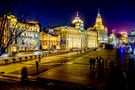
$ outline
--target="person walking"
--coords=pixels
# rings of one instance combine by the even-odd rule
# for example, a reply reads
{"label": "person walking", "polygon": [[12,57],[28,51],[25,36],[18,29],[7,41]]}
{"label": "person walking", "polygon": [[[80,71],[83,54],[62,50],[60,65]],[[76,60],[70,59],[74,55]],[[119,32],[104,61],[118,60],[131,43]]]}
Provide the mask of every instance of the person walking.
{"label": "person walking", "polygon": [[21,81],[23,84],[27,82],[28,80],[28,72],[26,67],[23,67],[21,71]]}
{"label": "person walking", "polygon": [[104,59],[102,59],[101,66],[101,79],[105,78],[104,77]]}
{"label": "person walking", "polygon": [[97,74],[99,79],[101,79],[101,59],[98,60],[98,65]]}
{"label": "person walking", "polygon": [[40,62],[36,61],[36,71],[37,75],[39,71],[39,63]]}
{"label": "person walking", "polygon": [[89,61],[90,68],[92,68],[92,58],[90,58]]}
{"label": "person walking", "polygon": [[93,70],[95,70],[95,66],[96,60],[97,59],[93,58]]}

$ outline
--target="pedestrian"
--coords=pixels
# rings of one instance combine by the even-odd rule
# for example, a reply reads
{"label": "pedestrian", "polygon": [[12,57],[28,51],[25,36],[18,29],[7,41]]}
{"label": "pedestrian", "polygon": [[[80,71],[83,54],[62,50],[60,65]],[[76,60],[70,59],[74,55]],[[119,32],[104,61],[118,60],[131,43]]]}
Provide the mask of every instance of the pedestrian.
{"label": "pedestrian", "polygon": [[101,79],[101,59],[98,60],[98,65],[97,74],[99,79]]}
{"label": "pedestrian", "polygon": [[101,66],[101,79],[105,78],[104,77],[104,59],[102,59]]}
{"label": "pedestrian", "polygon": [[21,81],[22,83],[26,83],[28,80],[28,75],[27,68],[25,67],[23,67],[21,71]]}
{"label": "pedestrian", "polygon": [[102,59],[102,63],[100,64],[102,64],[102,68],[104,68],[104,59]]}
{"label": "pedestrian", "polygon": [[95,69],[95,66],[96,60],[97,59],[93,58],[93,69]]}
{"label": "pedestrian", "polygon": [[101,60],[102,58],[100,55],[99,59]]}
{"label": "pedestrian", "polygon": [[92,58],[90,58],[89,61],[90,69],[92,66]]}
{"label": "pedestrian", "polygon": [[40,62],[36,61],[36,71],[38,75],[39,67],[39,63]]}
{"label": "pedestrian", "polygon": [[98,56],[96,56],[96,60],[98,60]]}
{"label": "pedestrian", "polygon": [[127,79],[126,74],[125,72],[121,73],[123,74],[125,81]]}

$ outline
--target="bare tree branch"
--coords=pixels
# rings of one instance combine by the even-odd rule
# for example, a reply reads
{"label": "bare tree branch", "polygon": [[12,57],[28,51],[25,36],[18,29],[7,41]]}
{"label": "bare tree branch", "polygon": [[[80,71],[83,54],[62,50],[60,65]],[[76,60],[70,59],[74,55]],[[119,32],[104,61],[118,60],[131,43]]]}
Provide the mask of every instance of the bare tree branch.
{"label": "bare tree branch", "polygon": [[[17,26],[19,22],[23,20],[23,18],[25,18],[28,14],[23,16],[22,18],[22,13],[24,5],[26,1],[25,0],[21,0],[22,4],[21,2],[22,5],[19,11],[19,18],[20,16],[19,20],[17,17],[17,21],[13,27],[10,27],[10,23],[12,22],[8,19],[8,16],[12,15],[9,13],[9,12],[14,9],[15,9],[15,8],[19,2],[19,0],[1,0],[3,1],[3,5],[6,5],[2,7],[1,12],[3,17],[1,18],[0,19],[0,55],[1,55],[6,52],[6,51],[8,48],[9,47],[14,44],[15,44],[14,42],[18,39],[23,31],[23,30],[19,32],[17,31],[19,31],[17,27],[15,26]],[[9,34],[5,36],[7,37],[6,41],[3,42],[4,36],[5,38],[4,34],[6,30],[7,31],[6,33],[8,32]]]}

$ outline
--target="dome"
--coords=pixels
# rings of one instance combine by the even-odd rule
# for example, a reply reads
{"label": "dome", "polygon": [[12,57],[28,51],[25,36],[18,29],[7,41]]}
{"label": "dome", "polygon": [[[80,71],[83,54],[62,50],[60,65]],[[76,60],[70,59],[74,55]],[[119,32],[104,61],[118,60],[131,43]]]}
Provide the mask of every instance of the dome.
{"label": "dome", "polygon": [[81,23],[82,25],[83,22],[80,18],[78,14],[78,11],[76,16],[72,22],[72,24],[79,23]]}

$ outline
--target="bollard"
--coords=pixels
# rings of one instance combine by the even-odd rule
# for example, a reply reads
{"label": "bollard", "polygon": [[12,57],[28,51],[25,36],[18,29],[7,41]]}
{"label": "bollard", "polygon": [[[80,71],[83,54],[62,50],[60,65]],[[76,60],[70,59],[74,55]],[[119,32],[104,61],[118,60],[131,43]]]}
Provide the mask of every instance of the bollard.
{"label": "bollard", "polygon": [[16,59],[15,58],[12,59],[13,61],[14,64],[16,61]]}
{"label": "bollard", "polygon": [[5,59],[7,60],[4,60],[5,64],[8,64],[9,60]]}
{"label": "bollard", "polygon": [[20,63],[22,60],[21,56],[19,59]]}
{"label": "bollard", "polygon": [[28,57],[25,57],[25,61],[27,61]]}
{"label": "bollard", "polygon": [[31,57],[30,55],[30,59],[33,59],[32,55]]}

